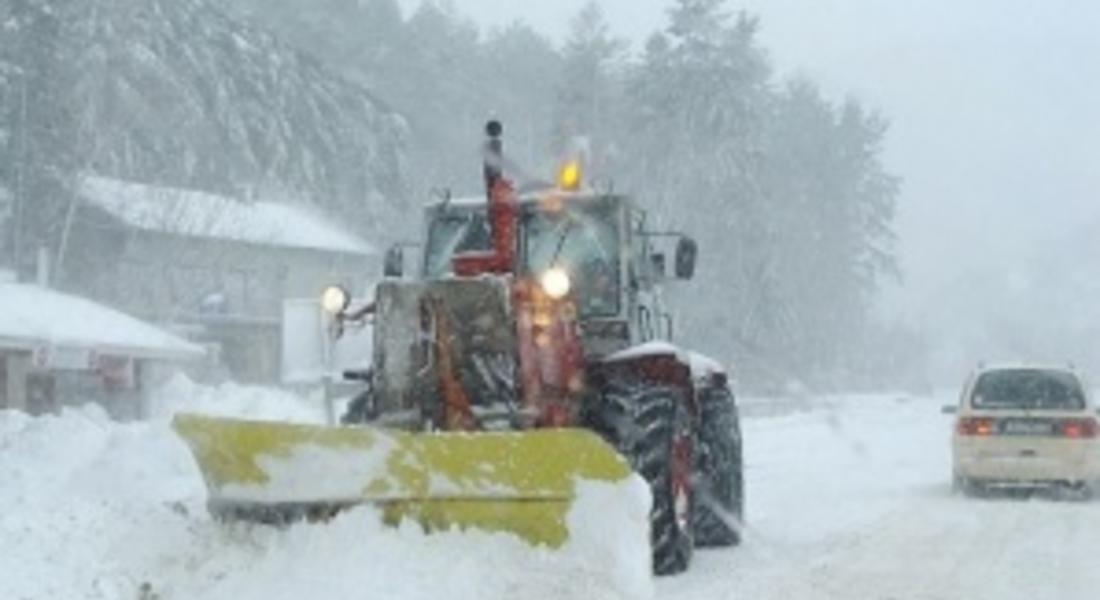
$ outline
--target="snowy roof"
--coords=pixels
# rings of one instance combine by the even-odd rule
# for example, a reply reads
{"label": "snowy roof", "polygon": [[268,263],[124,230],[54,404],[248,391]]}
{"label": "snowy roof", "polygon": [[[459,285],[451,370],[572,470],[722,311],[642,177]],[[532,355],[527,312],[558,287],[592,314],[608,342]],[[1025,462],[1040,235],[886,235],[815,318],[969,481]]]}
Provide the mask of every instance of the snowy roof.
{"label": "snowy roof", "polygon": [[202,348],[142,321],[90,300],[34,285],[5,282],[0,279],[0,348],[13,348],[31,350],[45,346],[94,350],[100,353],[117,354],[139,358],[178,360],[201,357],[205,352]]}
{"label": "snowy roof", "polygon": [[302,206],[264,201],[246,202],[223,196],[198,191],[154,186],[95,176],[85,176],[82,181],[82,195],[85,200],[135,228],[177,235],[222,239],[255,244],[358,254],[373,254],[374,250],[369,244],[331,222],[314,209]]}

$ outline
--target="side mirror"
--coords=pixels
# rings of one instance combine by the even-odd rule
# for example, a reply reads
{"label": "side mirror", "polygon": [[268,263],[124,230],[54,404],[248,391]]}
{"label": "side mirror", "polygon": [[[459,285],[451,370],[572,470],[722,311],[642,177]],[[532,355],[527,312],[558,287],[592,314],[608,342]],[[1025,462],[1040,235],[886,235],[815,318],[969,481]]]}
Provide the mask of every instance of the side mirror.
{"label": "side mirror", "polygon": [[675,263],[675,274],[677,278],[686,280],[692,278],[694,274],[698,250],[698,246],[695,240],[685,236],[680,238],[676,248]]}
{"label": "side mirror", "polygon": [[653,274],[656,278],[663,278],[666,274],[666,256],[662,253],[654,253],[649,255],[650,263],[650,267]]}
{"label": "side mirror", "polygon": [[388,278],[402,278],[404,269],[404,251],[402,246],[396,244],[389,247],[386,252],[384,258],[383,275]]}
{"label": "side mirror", "polygon": [[954,405],[946,405],[941,408],[941,413],[947,415],[953,415],[958,413],[958,407]]}

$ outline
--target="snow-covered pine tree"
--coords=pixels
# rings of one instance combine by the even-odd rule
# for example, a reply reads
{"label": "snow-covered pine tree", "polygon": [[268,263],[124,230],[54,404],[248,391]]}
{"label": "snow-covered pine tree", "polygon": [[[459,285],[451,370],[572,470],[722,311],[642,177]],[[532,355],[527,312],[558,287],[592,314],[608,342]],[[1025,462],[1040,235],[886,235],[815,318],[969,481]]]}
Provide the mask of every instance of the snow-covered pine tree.
{"label": "snow-covered pine tree", "polygon": [[[619,153],[615,143],[622,125],[619,121],[621,100],[620,75],[626,48],[626,42],[613,36],[599,4],[595,0],[591,0],[571,19],[569,35],[561,52],[562,64],[555,92],[556,99],[554,120],[553,153],[558,156],[579,151],[587,155],[592,173],[610,177],[615,171],[614,157]],[[584,148],[573,148],[576,143],[581,143]]]}
{"label": "snow-covered pine tree", "polygon": [[4,29],[3,53],[8,56],[7,102],[0,105],[2,126],[7,132],[0,169],[0,181],[6,181],[10,206],[9,229],[11,265],[25,273],[33,270],[38,247],[55,248],[64,231],[67,209],[73,198],[73,166],[75,158],[71,143],[75,103],[64,86],[71,74],[70,48],[66,47],[67,23],[72,7],[68,0],[14,0],[5,6],[7,15],[0,14],[0,24]]}
{"label": "snow-covered pine tree", "polygon": [[670,24],[666,31],[650,39],[641,65],[634,72],[629,85],[632,120],[630,126],[632,179],[645,183],[640,192],[663,222],[696,234],[702,246],[699,281],[693,282],[691,296],[722,300],[703,303],[682,315],[684,334],[702,341],[705,351],[728,356],[732,346],[755,356],[754,340],[746,339],[763,318],[756,309],[761,303],[753,294],[764,294],[763,285],[747,283],[766,274],[759,237],[767,235],[766,207],[761,204],[758,180],[761,140],[767,111],[769,66],[755,39],[755,21],[743,15],[732,17],[725,12],[723,2],[711,0],[678,0],[670,11]]}
{"label": "snow-covered pine tree", "polygon": [[[553,44],[544,36],[523,23],[513,23],[505,27],[490,32],[482,43],[485,63],[482,73],[485,98],[483,106],[503,121],[507,129],[507,152],[527,173],[518,175],[528,178],[546,179],[553,168],[554,153],[547,152],[554,125],[553,112],[553,99],[559,75],[561,59]],[[458,133],[469,138],[477,132],[466,131]]]}
{"label": "snow-covered pine tree", "polygon": [[0,108],[0,129],[0,268],[11,268],[14,255],[14,195],[15,151],[12,107],[16,105],[19,94],[18,85],[21,79],[21,72],[14,60],[16,53],[12,46],[16,24],[10,17],[10,4],[0,4]]}

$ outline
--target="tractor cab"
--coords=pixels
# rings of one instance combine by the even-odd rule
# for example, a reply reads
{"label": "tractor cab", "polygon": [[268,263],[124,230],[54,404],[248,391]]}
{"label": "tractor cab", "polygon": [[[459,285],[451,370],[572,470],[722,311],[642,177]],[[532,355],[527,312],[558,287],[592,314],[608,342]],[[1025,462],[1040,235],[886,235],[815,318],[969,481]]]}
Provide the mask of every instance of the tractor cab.
{"label": "tractor cab", "polygon": [[[575,306],[588,354],[606,354],[652,340],[670,340],[674,334],[671,316],[664,307],[658,289],[669,276],[665,255],[660,249],[675,240],[675,277],[688,280],[694,272],[695,242],[682,234],[646,230],[646,213],[625,195],[584,190],[564,190],[560,186],[528,191],[518,196],[516,246],[511,273],[539,287],[550,297],[568,298]],[[486,197],[443,199],[425,207],[423,243],[417,279],[425,281],[455,278],[454,257],[490,249],[492,234]],[[386,264],[400,265],[404,257],[390,257]],[[403,269],[387,269],[388,276],[401,276]]]}

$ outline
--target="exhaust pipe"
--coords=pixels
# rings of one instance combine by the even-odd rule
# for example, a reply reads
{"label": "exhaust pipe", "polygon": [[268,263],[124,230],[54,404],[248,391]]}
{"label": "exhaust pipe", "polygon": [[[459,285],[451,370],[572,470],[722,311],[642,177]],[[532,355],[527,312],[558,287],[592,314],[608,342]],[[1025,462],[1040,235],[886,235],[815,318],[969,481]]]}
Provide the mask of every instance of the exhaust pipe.
{"label": "exhaust pipe", "polygon": [[483,169],[486,187],[487,213],[490,228],[491,244],[487,250],[463,253],[453,257],[452,264],[454,274],[461,277],[469,277],[482,275],[512,273],[514,265],[518,214],[519,209],[512,184],[503,175],[503,144],[501,138],[504,128],[498,120],[491,120],[486,125],[487,140],[485,144]]}
{"label": "exhaust pipe", "polygon": [[488,137],[485,144],[484,159],[484,175],[487,199],[491,199],[493,187],[503,176],[503,143],[501,138],[503,131],[503,125],[498,120],[490,120],[486,125],[486,133]]}

